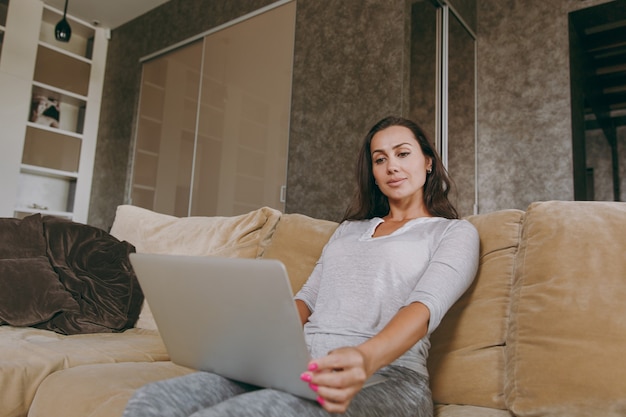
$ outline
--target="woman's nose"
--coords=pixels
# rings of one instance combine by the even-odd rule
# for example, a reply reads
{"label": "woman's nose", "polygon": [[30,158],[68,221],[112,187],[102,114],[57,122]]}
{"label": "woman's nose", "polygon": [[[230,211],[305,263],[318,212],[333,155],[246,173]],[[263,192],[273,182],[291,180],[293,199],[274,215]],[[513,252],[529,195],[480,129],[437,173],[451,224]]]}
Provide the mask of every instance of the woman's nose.
{"label": "woman's nose", "polygon": [[398,168],[395,160],[390,159],[388,162],[387,167],[387,171],[390,173],[397,172],[398,170]]}

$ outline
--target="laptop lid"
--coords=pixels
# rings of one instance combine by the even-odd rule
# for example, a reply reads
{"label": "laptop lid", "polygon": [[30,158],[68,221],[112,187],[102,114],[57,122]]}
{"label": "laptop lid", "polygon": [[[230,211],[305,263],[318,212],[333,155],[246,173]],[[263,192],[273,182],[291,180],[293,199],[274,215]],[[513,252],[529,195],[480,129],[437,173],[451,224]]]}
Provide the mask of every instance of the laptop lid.
{"label": "laptop lid", "polygon": [[284,265],[276,260],[270,260],[146,254],[132,253],[130,259],[169,355],[174,363],[195,369],[213,372],[228,378],[263,387],[279,389],[306,398],[315,399],[316,395],[299,376],[305,370],[310,357]]}

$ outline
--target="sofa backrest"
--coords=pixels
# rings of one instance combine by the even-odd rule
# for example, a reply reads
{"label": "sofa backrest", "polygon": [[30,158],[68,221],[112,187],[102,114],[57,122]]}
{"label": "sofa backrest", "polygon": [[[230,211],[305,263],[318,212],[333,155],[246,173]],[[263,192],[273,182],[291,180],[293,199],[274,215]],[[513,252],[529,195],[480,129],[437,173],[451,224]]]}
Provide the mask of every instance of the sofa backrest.
{"label": "sofa backrest", "polygon": [[283,214],[278,224],[270,242],[265,251],[263,257],[282,261],[286,268],[290,279],[292,290],[295,294],[302,286],[308,278],[321,254],[323,247],[337,227],[338,223],[313,218],[299,214]]}
{"label": "sofa backrest", "polygon": [[505,210],[496,212],[472,216],[467,218],[478,230],[480,238],[480,261],[477,276],[468,291],[455,303],[431,337],[431,346],[428,365],[434,402],[445,404],[463,404],[504,409],[504,347],[506,335],[510,291],[513,277],[515,257],[517,252],[524,212],[519,210]]}
{"label": "sofa backrest", "polygon": [[553,201],[531,204],[526,212],[516,264],[511,299],[510,323],[507,337],[505,394],[507,407],[516,415],[573,416],[626,416],[626,364],[624,357],[626,346],[626,203],[604,202],[571,202]]}

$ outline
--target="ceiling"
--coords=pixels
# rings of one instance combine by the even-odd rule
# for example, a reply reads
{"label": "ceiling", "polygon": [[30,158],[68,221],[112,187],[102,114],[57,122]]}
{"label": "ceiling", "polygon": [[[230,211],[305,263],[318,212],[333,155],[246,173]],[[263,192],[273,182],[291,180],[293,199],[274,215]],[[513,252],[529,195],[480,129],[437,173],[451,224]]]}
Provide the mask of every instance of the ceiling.
{"label": "ceiling", "polygon": [[[67,13],[72,16],[94,25],[105,28],[114,29],[135,18],[170,0],[69,0]],[[63,11],[65,4],[65,0],[43,0],[44,3],[61,11]]]}
{"label": "ceiling", "polygon": [[602,5],[581,10],[571,14],[571,24],[576,31],[585,57],[586,65],[585,71],[586,75],[584,88],[587,125],[588,129],[598,128],[613,130],[617,127],[626,125],[626,0],[616,0]]}

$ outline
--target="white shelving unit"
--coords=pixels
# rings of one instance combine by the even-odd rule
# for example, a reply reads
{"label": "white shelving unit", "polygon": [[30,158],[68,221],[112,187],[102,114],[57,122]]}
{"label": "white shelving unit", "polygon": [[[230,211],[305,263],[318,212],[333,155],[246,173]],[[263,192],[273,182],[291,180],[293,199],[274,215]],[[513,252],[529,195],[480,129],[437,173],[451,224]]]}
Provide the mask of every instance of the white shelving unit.
{"label": "white shelving unit", "polygon": [[8,128],[2,141],[7,144],[7,153],[0,156],[3,166],[0,170],[0,190],[11,202],[0,203],[0,216],[22,217],[39,212],[68,218],[83,223],[87,220],[107,47],[107,31],[67,15],[73,33],[68,43],[56,41],[53,28],[62,17],[62,12],[43,4],[41,0],[12,0],[8,8],[0,72],[0,87],[6,87],[12,94],[0,96],[0,119]]}

